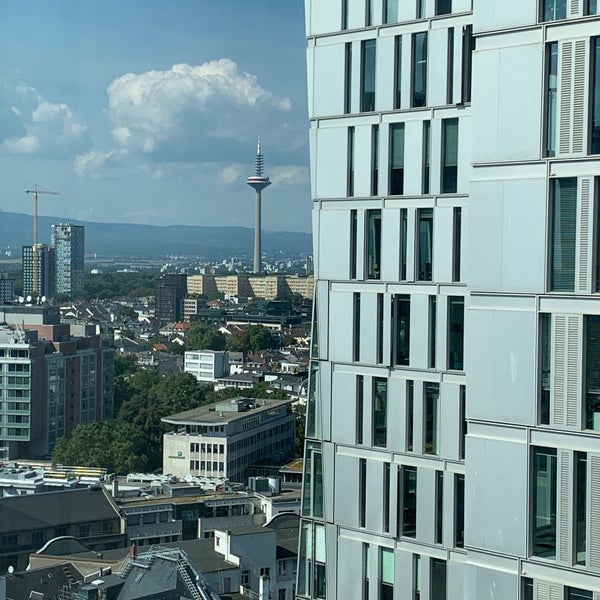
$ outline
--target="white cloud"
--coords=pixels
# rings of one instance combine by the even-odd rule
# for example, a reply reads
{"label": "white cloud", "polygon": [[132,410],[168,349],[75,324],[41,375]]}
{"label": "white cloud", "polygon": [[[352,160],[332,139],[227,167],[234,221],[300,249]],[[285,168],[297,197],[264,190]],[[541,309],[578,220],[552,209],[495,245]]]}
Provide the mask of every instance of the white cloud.
{"label": "white cloud", "polygon": [[[10,153],[19,154],[38,155],[50,158],[66,158],[89,147],[88,127],[66,103],[55,103],[47,100],[33,87],[22,83],[12,88],[4,87],[0,95],[0,102],[9,102],[9,110],[2,115],[4,119],[0,131],[4,132],[4,136],[0,141],[0,147]],[[7,124],[7,117],[11,118]]]}
{"label": "white cloud", "polygon": [[140,74],[128,73],[114,80],[108,87],[109,104],[108,113],[113,128],[112,134],[116,142],[123,147],[153,155],[162,160],[222,160],[225,156],[213,157],[222,151],[222,143],[257,135],[253,130],[250,134],[249,124],[265,122],[260,115],[287,114],[292,110],[291,99],[278,97],[260,85],[256,76],[241,70],[233,60],[223,58],[198,65],[176,64],[166,71],[153,70]]}
{"label": "white cloud", "polygon": [[121,164],[122,159],[128,152],[124,149],[103,152],[91,151],[77,155],[74,160],[74,168],[75,172],[78,176],[93,179],[100,179],[105,172],[107,168],[116,166]]}
{"label": "white cloud", "polygon": [[277,166],[273,168],[270,177],[274,187],[281,186],[287,186],[304,185],[309,182],[309,171],[308,167],[291,165],[289,166]]}
{"label": "white cloud", "polygon": [[218,174],[218,182],[225,185],[229,185],[240,182],[242,180],[242,176],[244,169],[243,165],[238,164],[233,165],[229,165],[220,170]]}

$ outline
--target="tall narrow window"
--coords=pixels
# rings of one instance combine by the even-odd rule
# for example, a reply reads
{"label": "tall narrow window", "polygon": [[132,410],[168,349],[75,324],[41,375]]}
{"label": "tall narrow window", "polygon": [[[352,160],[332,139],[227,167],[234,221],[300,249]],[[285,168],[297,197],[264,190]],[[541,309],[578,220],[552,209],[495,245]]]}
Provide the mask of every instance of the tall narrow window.
{"label": "tall narrow window", "polygon": [[418,226],[417,262],[418,272],[418,280],[423,281],[432,281],[433,241],[433,208],[423,208],[418,210],[417,216]]}
{"label": "tall narrow window", "polygon": [[323,483],[322,456],[321,443],[308,441],[306,446],[303,480],[302,516],[318,518],[323,518]]}
{"label": "tall narrow window", "polygon": [[425,384],[425,454],[439,455],[439,431],[440,425],[439,412],[440,408],[439,401],[439,383],[427,382]]}
{"label": "tall narrow window", "polygon": [[355,162],[354,158],[355,152],[355,128],[352,126],[347,129],[347,196],[351,198],[354,194],[354,176]]}
{"label": "tall narrow window", "polygon": [[383,378],[373,378],[373,446],[385,447],[387,443],[387,379]]}
{"label": "tall narrow window", "polygon": [[454,296],[448,297],[448,368],[451,370],[463,370],[464,344],[464,297]]}
{"label": "tall narrow window", "polygon": [[384,343],[384,294],[380,293],[377,296],[377,351],[376,362],[381,365],[384,361],[383,355]]}
{"label": "tall narrow window", "polygon": [[325,526],[315,522],[314,527],[314,581],[313,598],[321,600],[326,598],[326,545]]}
{"label": "tall narrow window", "polygon": [[596,315],[589,315],[585,317],[585,361],[584,382],[585,404],[585,412],[586,428],[591,430],[600,431],[600,370],[598,366],[600,363],[600,316]]}
{"label": "tall narrow window", "polygon": [[401,535],[408,537],[416,537],[416,531],[417,497],[417,467],[403,466],[400,472],[402,475],[402,496],[398,496],[402,498],[402,526]]}
{"label": "tall narrow window", "polygon": [[321,524],[302,520],[300,530],[300,536],[298,570],[298,593],[316,600],[324,600],[326,596],[326,566],[325,527]]}
{"label": "tall narrow window", "polygon": [[420,600],[421,596],[421,559],[420,554],[414,554],[412,564],[412,579],[413,583],[412,590],[412,600]]}
{"label": "tall narrow window", "polygon": [[322,433],[321,408],[320,382],[319,373],[319,362],[315,360],[310,361],[309,382],[306,415],[306,436],[312,438],[320,438]]}
{"label": "tall narrow window", "polygon": [[398,22],[398,0],[385,0],[385,10],[384,8],[385,23],[394,23]]}
{"label": "tall narrow window", "polygon": [[370,562],[369,558],[370,550],[368,543],[362,543],[362,559],[363,581],[363,593],[362,600],[369,600],[369,578]]}
{"label": "tall narrow window", "polygon": [[373,18],[374,8],[373,4],[373,0],[365,0],[365,24],[367,27],[372,26],[374,21]]}
{"label": "tall narrow window", "polygon": [[350,264],[349,273],[350,279],[356,279],[357,269],[357,265],[356,261],[357,257],[357,244],[358,222],[358,217],[356,208],[350,211]]}
{"label": "tall narrow window", "polygon": [[375,197],[378,193],[378,178],[379,156],[379,125],[373,125],[371,129],[371,195]]}
{"label": "tall narrow window", "polygon": [[383,531],[387,533],[389,532],[390,524],[390,463],[383,463]]}
{"label": "tall narrow window", "polygon": [[557,100],[558,96],[557,92],[558,70],[558,42],[552,42],[546,45],[546,53],[547,86],[546,97],[547,95],[546,118],[546,155],[550,157],[555,156],[556,150],[557,120]]}
{"label": "tall narrow window", "polygon": [[429,296],[428,309],[428,320],[429,324],[428,329],[428,368],[436,368],[436,340],[437,318],[437,297],[434,295]]}
{"label": "tall narrow window", "polygon": [[422,107],[426,105],[427,77],[427,32],[422,32],[413,34],[412,41],[412,60],[411,89],[412,93],[411,102],[411,107]]}
{"label": "tall narrow window", "polygon": [[595,215],[595,227],[596,235],[594,241],[595,251],[594,249],[595,269],[595,277],[594,288],[595,292],[600,292],[600,181],[598,177],[595,177],[593,181],[593,192]]}
{"label": "tall narrow window", "polygon": [[342,0],[341,21],[341,29],[345,31],[348,27],[348,4],[349,0]]}
{"label": "tall narrow window", "polygon": [[381,253],[381,209],[367,210],[367,279],[380,279]]}
{"label": "tall narrow window", "polygon": [[366,487],[367,465],[366,459],[362,458],[359,461],[358,494],[359,505],[358,509],[359,527],[366,527]]}
{"label": "tall narrow window", "polygon": [[403,195],[404,169],[404,157],[405,135],[404,123],[394,123],[390,125],[390,164],[389,195]]}
{"label": "tall narrow window", "polygon": [[347,114],[351,112],[352,79],[352,43],[348,41],[345,45],[345,57],[344,80],[344,113]]}
{"label": "tall narrow window", "polygon": [[465,487],[464,482],[465,482],[463,474],[457,474],[455,481],[455,494],[454,529],[454,543],[455,547],[462,548],[464,547],[464,497]]}
{"label": "tall narrow window", "polygon": [[317,291],[315,285],[314,294],[314,298],[312,310],[311,345],[310,358],[315,359],[319,358],[319,337],[318,333],[319,329],[318,327],[319,319],[318,321],[317,298]]}
{"label": "tall narrow window", "polygon": [[463,26],[462,37],[462,66],[461,89],[461,99],[462,103],[466,103],[471,102],[472,80],[472,58],[475,47],[475,43],[473,35],[473,25]]}
{"label": "tall narrow window", "polygon": [[442,159],[441,190],[442,193],[457,193],[458,145],[458,118],[442,120]]}
{"label": "tall narrow window", "polygon": [[430,578],[431,600],[447,600],[446,568],[446,561],[432,558],[430,566]]}
{"label": "tall narrow window", "polygon": [[414,447],[414,380],[407,380],[406,385],[406,452],[412,452]]}
{"label": "tall narrow window", "polygon": [[567,0],[543,0],[542,13],[541,17],[543,21],[550,21],[562,19],[566,19],[566,14]]}
{"label": "tall narrow window", "polygon": [[407,209],[400,209],[400,280],[405,281],[407,277],[407,250],[408,218]]}
{"label": "tall narrow window", "polygon": [[443,497],[444,499],[443,490],[443,471],[436,471],[435,484],[435,502],[436,506],[435,525],[435,543],[439,544],[443,544]]}
{"label": "tall narrow window", "polygon": [[521,590],[522,588],[521,596],[522,600],[534,600],[534,584],[533,579],[524,577],[521,580]]}
{"label": "tall narrow window", "polygon": [[401,109],[402,69],[402,36],[395,36],[394,57],[394,109]]}
{"label": "tall narrow window", "polygon": [[462,384],[459,388],[459,458],[463,461],[465,458],[465,445],[468,425],[466,415],[466,387]]}
{"label": "tall narrow window", "polygon": [[357,407],[356,430],[356,443],[359,445],[363,444],[364,402],[364,379],[362,375],[356,375],[356,396],[357,398],[356,403]]}
{"label": "tall narrow window", "polygon": [[550,350],[551,328],[551,315],[548,313],[540,313],[540,373],[541,377],[540,386],[540,424],[546,425],[550,424],[550,400],[551,388],[550,384],[551,376],[551,354]]}
{"label": "tall narrow window", "polygon": [[425,18],[426,2],[426,0],[416,0],[416,17],[417,19],[421,19]]}
{"label": "tall narrow window", "polygon": [[361,106],[360,108],[361,112],[375,111],[375,75],[376,53],[376,40],[364,40],[361,44]]}
{"label": "tall narrow window", "polygon": [[394,580],[394,553],[393,549],[385,548],[380,548],[380,575],[379,600],[393,600]]}
{"label": "tall narrow window", "polygon": [[454,28],[448,28],[447,49],[447,68],[446,91],[446,104],[453,104],[454,84]]}
{"label": "tall narrow window", "polygon": [[395,295],[393,304],[394,310],[393,316],[394,330],[394,364],[407,366],[409,365],[410,345],[410,295]]}
{"label": "tall narrow window", "polygon": [[[600,154],[600,38],[592,38],[592,84],[591,111],[592,115],[591,122],[591,145],[590,152],[593,154]],[[597,14],[597,10],[594,6],[594,12],[590,14]]]}
{"label": "tall narrow window", "polygon": [[435,5],[435,14],[440,15],[451,14],[452,10],[452,0],[436,0]]}
{"label": "tall narrow window", "polygon": [[360,361],[360,292],[354,292],[353,295],[353,361],[357,362]]}
{"label": "tall narrow window", "polygon": [[423,123],[423,141],[422,172],[422,194],[426,195],[430,193],[430,166],[431,144],[431,124],[429,120],[425,120]]}
{"label": "tall narrow window", "polygon": [[575,496],[575,545],[576,563],[582,565],[586,565],[586,546],[587,520],[586,516],[587,506],[587,455],[583,452],[574,452],[575,472],[575,480],[574,484]]}
{"label": "tall narrow window", "polygon": [[453,245],[452,268],[452,280],[456,282],[460,281],[461,275],[461,253],[462,231],[462,211],[461,207],[455,207],[453,210]]}
{"label": "tall narrow window", "polygon": [[557,496],[557,462],[556,449],[551,448],[533,447],[533,470],[532,509],[533,517],[531,521],[532,527],[532,555],[554,559],[556,555],[556,518]]}
{"label": "tall narrow window", "polygon": [[576,227],[577,197],[577,178],[557,178],[551,180],[551,290],[556,291],[573,291],[575,282]]}
{"label": "tall narrow window", "polygon": [[586,12],[584,13],[587,15],[598,15],[599,13],[599,5],[598,0],[587,0]]}

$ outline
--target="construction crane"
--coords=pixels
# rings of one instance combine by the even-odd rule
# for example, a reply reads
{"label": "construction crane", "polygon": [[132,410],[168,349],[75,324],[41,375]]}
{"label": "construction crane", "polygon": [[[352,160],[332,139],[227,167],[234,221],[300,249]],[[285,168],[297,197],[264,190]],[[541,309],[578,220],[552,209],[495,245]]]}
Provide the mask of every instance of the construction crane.
{"label": "construction crane", "polygon": [[59,195],[59,193],[40,188],[39,189],[36,183],[33,190],[25,190],[25,194],[33,194],[34,199],[33,222],[33,245],[32,249],[33,267],[33,291],[39,294],[38,279],[38,194]]}

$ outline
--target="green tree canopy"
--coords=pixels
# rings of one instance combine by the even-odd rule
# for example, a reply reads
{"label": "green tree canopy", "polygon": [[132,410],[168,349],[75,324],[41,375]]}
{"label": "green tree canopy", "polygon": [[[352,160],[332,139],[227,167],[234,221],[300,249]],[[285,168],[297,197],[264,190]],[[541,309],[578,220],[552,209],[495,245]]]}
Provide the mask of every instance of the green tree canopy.
{"label": "green tree canopy", "polygon": [[198,323],[193,323],[186,333],[185,342],[186,340],[186,350],[214,350],[218,351],[225,350],[227,341],[225,334],[222,333],[215,329],[212,329]]}

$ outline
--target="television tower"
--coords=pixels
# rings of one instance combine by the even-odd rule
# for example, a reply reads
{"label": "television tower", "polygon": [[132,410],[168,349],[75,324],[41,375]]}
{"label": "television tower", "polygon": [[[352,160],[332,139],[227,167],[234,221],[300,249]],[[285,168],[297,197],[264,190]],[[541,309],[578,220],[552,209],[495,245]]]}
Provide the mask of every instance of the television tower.
{"label": "television tower", "polygon": [[255,232],[254,239],[254,250],[253,273],[258,274],[262,271],[261,254],[261,194],[263,190],[271,184],[269,178],[264,176],[264,160],[261,149],[260,137],[258,137],[257,152],[255,160],[255,174],[248,177],[247,184],[256,190],[256,195]]}

